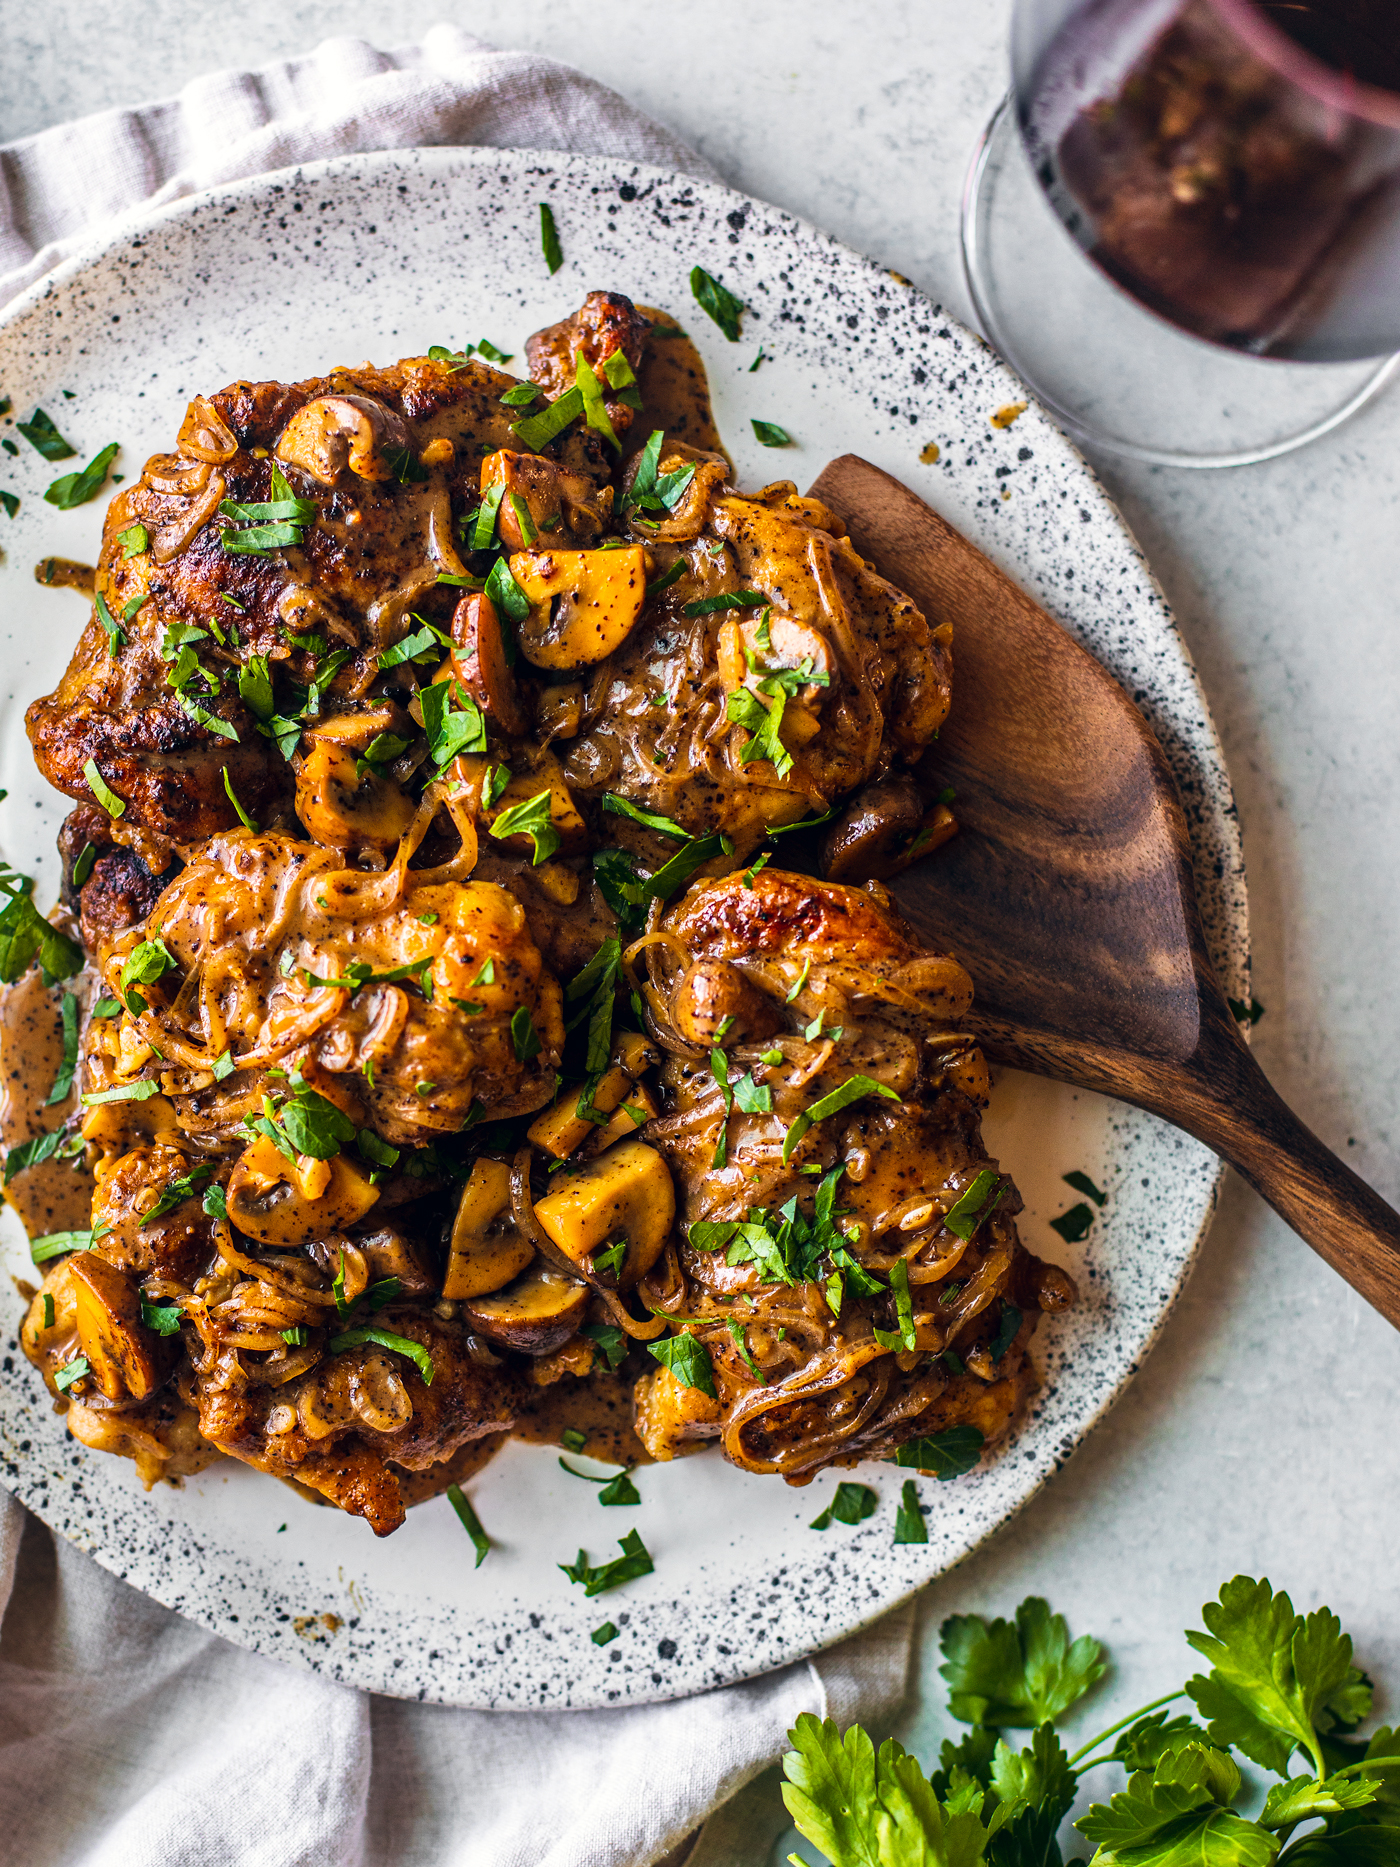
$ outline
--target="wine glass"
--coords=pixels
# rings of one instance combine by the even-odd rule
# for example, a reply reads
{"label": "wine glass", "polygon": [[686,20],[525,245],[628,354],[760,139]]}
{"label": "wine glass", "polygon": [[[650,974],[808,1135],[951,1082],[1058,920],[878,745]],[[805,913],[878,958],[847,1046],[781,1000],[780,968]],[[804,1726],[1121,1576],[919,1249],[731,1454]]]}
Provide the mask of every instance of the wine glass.
{"label": "wine glass", "polygon": [[969,171],[963,206],[963,250],[968,286],[984,332],[1067,429],[1088,442],[1143,461],[1190,467],[1234,466],[1269,459],[1328,432],[1370,400],[1400,367],[1400,0],[1017,0],[1012,27],[1012,87],[983,134]]}

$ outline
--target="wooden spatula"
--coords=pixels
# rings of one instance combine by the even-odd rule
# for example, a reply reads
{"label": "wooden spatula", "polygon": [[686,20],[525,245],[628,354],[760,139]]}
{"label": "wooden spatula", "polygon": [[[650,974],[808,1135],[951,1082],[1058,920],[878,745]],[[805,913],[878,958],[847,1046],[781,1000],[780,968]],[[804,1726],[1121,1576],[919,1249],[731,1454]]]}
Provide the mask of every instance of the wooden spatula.
{"label": "wooden spatula", "polygon": [[893,884],[901,908],[933,944],[962,958],[976,981],[975,1023],[990,1056],[1009,1065],[1122,1099],[1161,1116],[1195,1136],[1236,1167],[1298,1234],[1391,1322],[1400,1327],[1400,1216],[1319,1141],[1275,1094],[1244,1042],[1207,957],[1195,896],[1184,813],[1163,753],[1143,718],[1111,676],[979,551],[898,481],[854,455],[831,462],[811,490],[847,522],[854,545],[932,617],[954,622],[954,701],[938,743],[938,769],[955,788],[960,835]]}

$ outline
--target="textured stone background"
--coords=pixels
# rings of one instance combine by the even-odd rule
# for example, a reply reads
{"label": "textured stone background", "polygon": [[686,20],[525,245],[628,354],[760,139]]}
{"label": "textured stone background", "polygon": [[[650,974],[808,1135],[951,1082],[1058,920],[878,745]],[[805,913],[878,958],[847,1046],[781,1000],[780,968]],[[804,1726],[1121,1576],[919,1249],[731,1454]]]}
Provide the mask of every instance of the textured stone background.
{"label": "textured stone background", "polygon": [[[1239,473],[1204,476],[1099,463],[1167,590],[1204,679],[1238,791],[1252,896],[1261,1061],[1302,1117],[1391,1199],[1400,1198],[1394,1142],[1400,1093],[1400,1011],[1394,927],[1400,915],[1400,741],[1393,724],[1400,677],[1399,583],[1400,387],[1340,433],[1297,456]],[[1395,1333],[1331,1275],[1241,1184],[1232,1181],[1201,1263],[1163,1338],[1127,1397],[1049,1489],[970,1564],[931,1590],[922,1604],[919,1670],[900,1735],[926,1754],[940,1734],[937,1623],[954,1610],[1008,1611],[1025,1592],[1040,1592],[1111,1644],[1117,1672],[1088,1729],[1176,1684],[1190,1668],[1180,1633],[1223,1579],[1238,1570],[1267,1573],[1305,1608],[1327,1600],[1351,1629],[1393,1719],[1400,1700],[1400,1634],[1394,1554],[1400,1535],[1400,1435],[1394,1426],[1400,1352]],[[445,17],[497,44],[536,47],[598,75],[694,142],[732,184],[804,215],[898,270],[962,315],[967,310],[956,258],[957,203],[968,150],[1004,80],[1007,0],[767,0],[709,0],[697,8],[644,8],[618,0],[515,0],[510,8],[401,1],[396,7],[240,0],[236,9],[198,9],[181,0],[4,0],[0,141],[97,108],[167,94],[206,68],[262,63],[342,32],[402,44]],[[748,1861],[773,1795],[760,1790],[735,1818]]]}

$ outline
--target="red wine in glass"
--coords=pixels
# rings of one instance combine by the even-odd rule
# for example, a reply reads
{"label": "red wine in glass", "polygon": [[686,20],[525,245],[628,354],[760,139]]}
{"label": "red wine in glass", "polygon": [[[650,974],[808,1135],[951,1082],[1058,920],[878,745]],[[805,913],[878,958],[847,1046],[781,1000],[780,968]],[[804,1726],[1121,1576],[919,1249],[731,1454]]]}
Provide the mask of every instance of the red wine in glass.
{"label": "red wine in glass", "polygon": [[1381,355],[1400,347],[1400,0],[1068,0],[1025,0],[1018,15],[1015,57],[1021,128],[1038,174],[1061,218],[1100,267],[1140,302],[1187,330],[1217,343],[1259,353],[1327,360]]}

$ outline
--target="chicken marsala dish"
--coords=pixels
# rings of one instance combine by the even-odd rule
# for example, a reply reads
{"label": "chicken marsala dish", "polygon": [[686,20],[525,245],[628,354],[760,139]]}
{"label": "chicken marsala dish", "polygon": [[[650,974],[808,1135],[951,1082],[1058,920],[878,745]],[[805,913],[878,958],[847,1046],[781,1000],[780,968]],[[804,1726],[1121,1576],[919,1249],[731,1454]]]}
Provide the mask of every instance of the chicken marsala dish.
{"label": "chicken marsala dish", "polygon": [[43,1268],[20,1338],[80,1442],[133,1459],[147,1485],[231,1455],[392,1531],[411,1504],[477,1467],[513,1431],[665,1461],[715,1442],[735,1466],[805,1484],[822,1468],[880,1456],[947,1474],[1008,1434],[1035,1381],[1026,1349],[1039,1316],[1074,1301],[1070,1278],[1020,1246],[1017,1191],[980,1139],[988,1072],[968,1022],[973,982],[957,959],[925,950],[882,884],[956,830],[927,755],[951,703],[951,634],[857,555],[838,516],[785,481],[743,493],[712,422],[700,357],[673,318],[602,291],[527,343],[528,381],[503,373],[489,344],[290,384],[241,382],[192,402],[176,439],[108,508],[92,615],[61,684],[27,714],[38,768],[75,805],[62,829],[64,900],[49,924],[12,871],[2,876],[7,1186]]}

